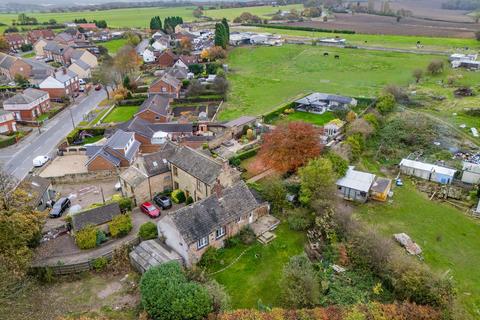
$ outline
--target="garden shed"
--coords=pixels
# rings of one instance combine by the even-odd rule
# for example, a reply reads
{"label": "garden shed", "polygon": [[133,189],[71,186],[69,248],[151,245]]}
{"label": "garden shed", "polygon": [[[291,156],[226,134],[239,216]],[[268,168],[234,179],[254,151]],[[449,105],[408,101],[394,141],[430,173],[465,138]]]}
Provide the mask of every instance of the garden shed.
{"label": "garden shed", "polygon": [[105,224],[109,222],[116,216],[121,214],[120,206],[116,201],[111,203],[89,209],[71,215],[71,223],[73,231],[77,231],[81,230],[87,226],[90,225],[96,226]]}
{"label": "garden shed", "polygon": [[353,166],[350,166],[347,171],[345,176],[337,180],[336,184],[337,186],[339,196],[340,196],[347,200],[351,200],[361,202],[366,202],[368,198],[370,189],[375,180],[375,175],[368,173],[355,170]]}

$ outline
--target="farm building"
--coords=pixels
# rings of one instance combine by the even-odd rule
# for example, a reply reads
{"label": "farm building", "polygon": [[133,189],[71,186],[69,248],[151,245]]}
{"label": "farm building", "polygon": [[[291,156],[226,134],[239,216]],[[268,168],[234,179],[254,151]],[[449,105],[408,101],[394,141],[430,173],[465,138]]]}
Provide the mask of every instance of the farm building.
{"label": "farm building", "polygon": [[399,165],[401,173],[411,176],[413,176],[427,180],[437,182],[443,184],[450,184],[453,180],[456,170],[449,168],[408,159],[402,159]]}
{"label": "farm building", "polygon": [[480,164],[473,163],[469,162],[463,162],[462,175],[461,181],[466,183],[473,184],[479,184],[480,182]]}
{"label": "farm building", "polygon": [[327,111],[343,110],[347,110],[351,107],[357,105],[357,100],[353,98],[349,97],[342,96],[323,93],[313,93],[300,99],[295,101],[297,110],[302,111],[320,114],[322,114]]}
{"label": "farm building", "polygon": [[353,166],[350,166],[347,171],[345,176],[337,180],[336,184],[337,186],[338,195],[342,197],[347,200],[362,202],[366,202],[369,196],[370,189],[374,183],[375,179],[375,175],[368,173],[355,170]]}

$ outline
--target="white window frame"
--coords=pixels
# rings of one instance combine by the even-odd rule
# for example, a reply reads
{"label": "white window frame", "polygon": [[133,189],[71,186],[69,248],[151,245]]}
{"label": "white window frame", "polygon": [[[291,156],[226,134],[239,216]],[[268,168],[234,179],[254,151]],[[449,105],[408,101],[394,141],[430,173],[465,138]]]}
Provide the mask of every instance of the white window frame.
{"label": "white window frame", "polygon": [[216,239],[218,239],[224,236],[225,236],[226,232],[226,228],[225,227],[221,227],[217,229],[216,229],[215,233]]}
{"label": "white window frame", "polygon": [[209,238],[210,237],[206,236],[204,237],[203,237],[197,241],[197,249],[201,249],[205,247],[209,244]]}

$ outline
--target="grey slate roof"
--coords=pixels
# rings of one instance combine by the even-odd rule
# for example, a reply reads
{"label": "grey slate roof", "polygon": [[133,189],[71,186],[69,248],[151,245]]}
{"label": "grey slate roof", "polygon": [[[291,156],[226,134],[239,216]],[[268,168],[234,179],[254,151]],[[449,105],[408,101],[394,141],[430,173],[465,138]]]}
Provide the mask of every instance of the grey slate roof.
{"label": "grey slate roof", "polygon": [[179,88],[181,85],[181,81],[175,78],[169,74],[167,73],[166,73],[160,78],[159,78],[152,83],[151,86],[152,86],[158,82],[163,81],[168,84],[174,87],[175,88]]}
{"label": "grey slate roof", "polygon": [[230,223],[235,221],[242,216],[254,210],[260,206],[250,190],[243,180],[230,187],[223,190],[219,198],[216,194],[173,212],[171,215],[172,220],[187,244],[191,244],[208,235],[217,229]]}
{"label": "grey slate roof", "polygon": [[227,127],[233,127],[242,126],[247,124],[256,120],[256,117],[250,116],[242,116],[240,117],[225,123],[224,125]]}
{"label": "grey slate roof", "polygon": [[211,185],[215,183],[222,170],[223,164],[208,156],[188,147],[180,147],[172,156],[167,159],[172,164],[205,183]]}
{"label": "grey slate roof", "polygon": [[103,206],[90,209],[76,213],[71,215],[72,219],[71,225],[74,231],[78,231],[84,228],[89,225],[97,226],[108,222],[112,220],[116,216],[122,214],[118,202],[113,202]]}
{"label": "grey slate roof", "polygon": [[194,127],[192,123],[178,123],[174,122],[153,124],[136,116],[135,118],[119,125],[116,127],[125,131],[132,132],[136,133],[147,138],[152,138],[155,132],[162,131],[168,133],[176,133],[193,134],[193,127]]}
{"label": "grey slate roof", "polygon": [[82,69],[84,70],[88,70],[92,67],[91,66],[82,60],[77,60],[73,63],[76,64]]}
{"label": "grey slate roof", "polygon": [[144,39],[136,46],[136,50],[137,54],[142,54],[149,45],[149,41],[148,39]]}
{"label": "grey slate roof", "polygon": [[19,93],[12,97],[4,101],[4,104],[27,104],[47,95],[48,95],[48,93],[44,91],[32,88],[28,88],[23,91],[23,93]]}
{"label": "grey slate roof", "polygon": [[0,53],[0,68],[2,68],[9,69],[15,62],[18,58],[4,53]]}
{"label": "grey slate roof", "polygon": [[162,95],[157,94],[153,94],[148,97],[142,104],[139,109],[139,113],[138,111],[137,114],[144,111],[149,110],[159,115],[166,116],[168,115],[169,103],[169,98]]}
{"label": "grey slate roof", "polygon": [[47,43],[44,47],[44,50],[49,51],[53,53],[58,55],[62,55],[68,48],[68,46],[58,43],[55,41],[47,41]]}
{"label": "grey slate roof", "polygon": [[329,102],[332,101],[344,104],[351,104],[354,100],[353,98],[331,94],[321,93],[316,92],[309,95],[294,102],[301,104],[305,104],[308,105],[312,104],[316,104],[323,101]]}
{"label": "grey slate roof", "polygon": [[46,191],[47,192],[51,184],[50,180],[39,176],[29,175],[21,182],[20,186],[31,198],[31,204],[36,208]]}
{"label": "grey slate roof", "polygon": [[73,50],[73,51],[71,55],[71,59],[78,60],[81,58],[84,53],[84,50],[77,49]]}
{"label": "grey slate roof", "polygon": [[121,158],[125,158],[129,161],[133,160],[140,147],[140,143],[134,139],[132,144],[124,155],[116,150],[122,149],[122,151],[133,136],[134,138],[134,133],[130,132],[126,132],[120,129],[118,129],[107,141],[105,145],[99,146],[87,146],[86,154],[89,158],[87,165],[97,157],[100,156],[117,166],[121,163]]}
{"label": "grey slate roof", "polygon": [[172,157],[177,150],[178,146],[172,143],[166,142],[160,151],[154,153],[148,154],[143,156],[144,167],[148,176],[153,176],[168,172],[170,171],[168,164],[166,159]]}
{"label": "grey slate roof", "polygon": [[137,246],[129,253],[131,263],[139,272],[143,273],[152,267],[166,262],[173,261],[178,261],[181,265],[183,261],[181,257],[177,252],[172,249],[167,247],[156,239],[144,241]]}
{"label": "grey slate roof", "polygon": [[133,133],[126,132],[122,130],[117,130],[108,140],[106,144],[108,146],[114,149],[123,149],[132,138],[133,137]]}
{"label": "grey slate roof", "polygon": [[148,176],[136,167],[134,166],[130,166],[130,167],[123,172],[122,172],[120,176],[122,180],[123,180],[133,187],[137,187],[139,185],[147,179],[148,179]]}
{"label": "grey slate roof", "polygon": [[187,69],[180,67],[173,67],[168,70],[168,74],[177,79],[182,80],[187,78],[188,74],[188,69]]}
{"label": "grey slate roof", "polygon": [[60,70],[55,73],[55,78],[61,82],[64,83],[76,77],[77,75],[76,73],[70,70],[66,69],[65,70]]}

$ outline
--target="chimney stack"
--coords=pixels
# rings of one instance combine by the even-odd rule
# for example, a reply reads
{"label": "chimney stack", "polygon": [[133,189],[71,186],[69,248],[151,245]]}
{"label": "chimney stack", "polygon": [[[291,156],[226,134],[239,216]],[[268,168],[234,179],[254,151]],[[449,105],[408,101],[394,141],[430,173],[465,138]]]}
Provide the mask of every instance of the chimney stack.
{"label": "chimney stack", "polygon": [[223,188],[221,184],[219,179],[217,179],[212,191],[216,194],[217,198],[221,198],[223,194]]}

